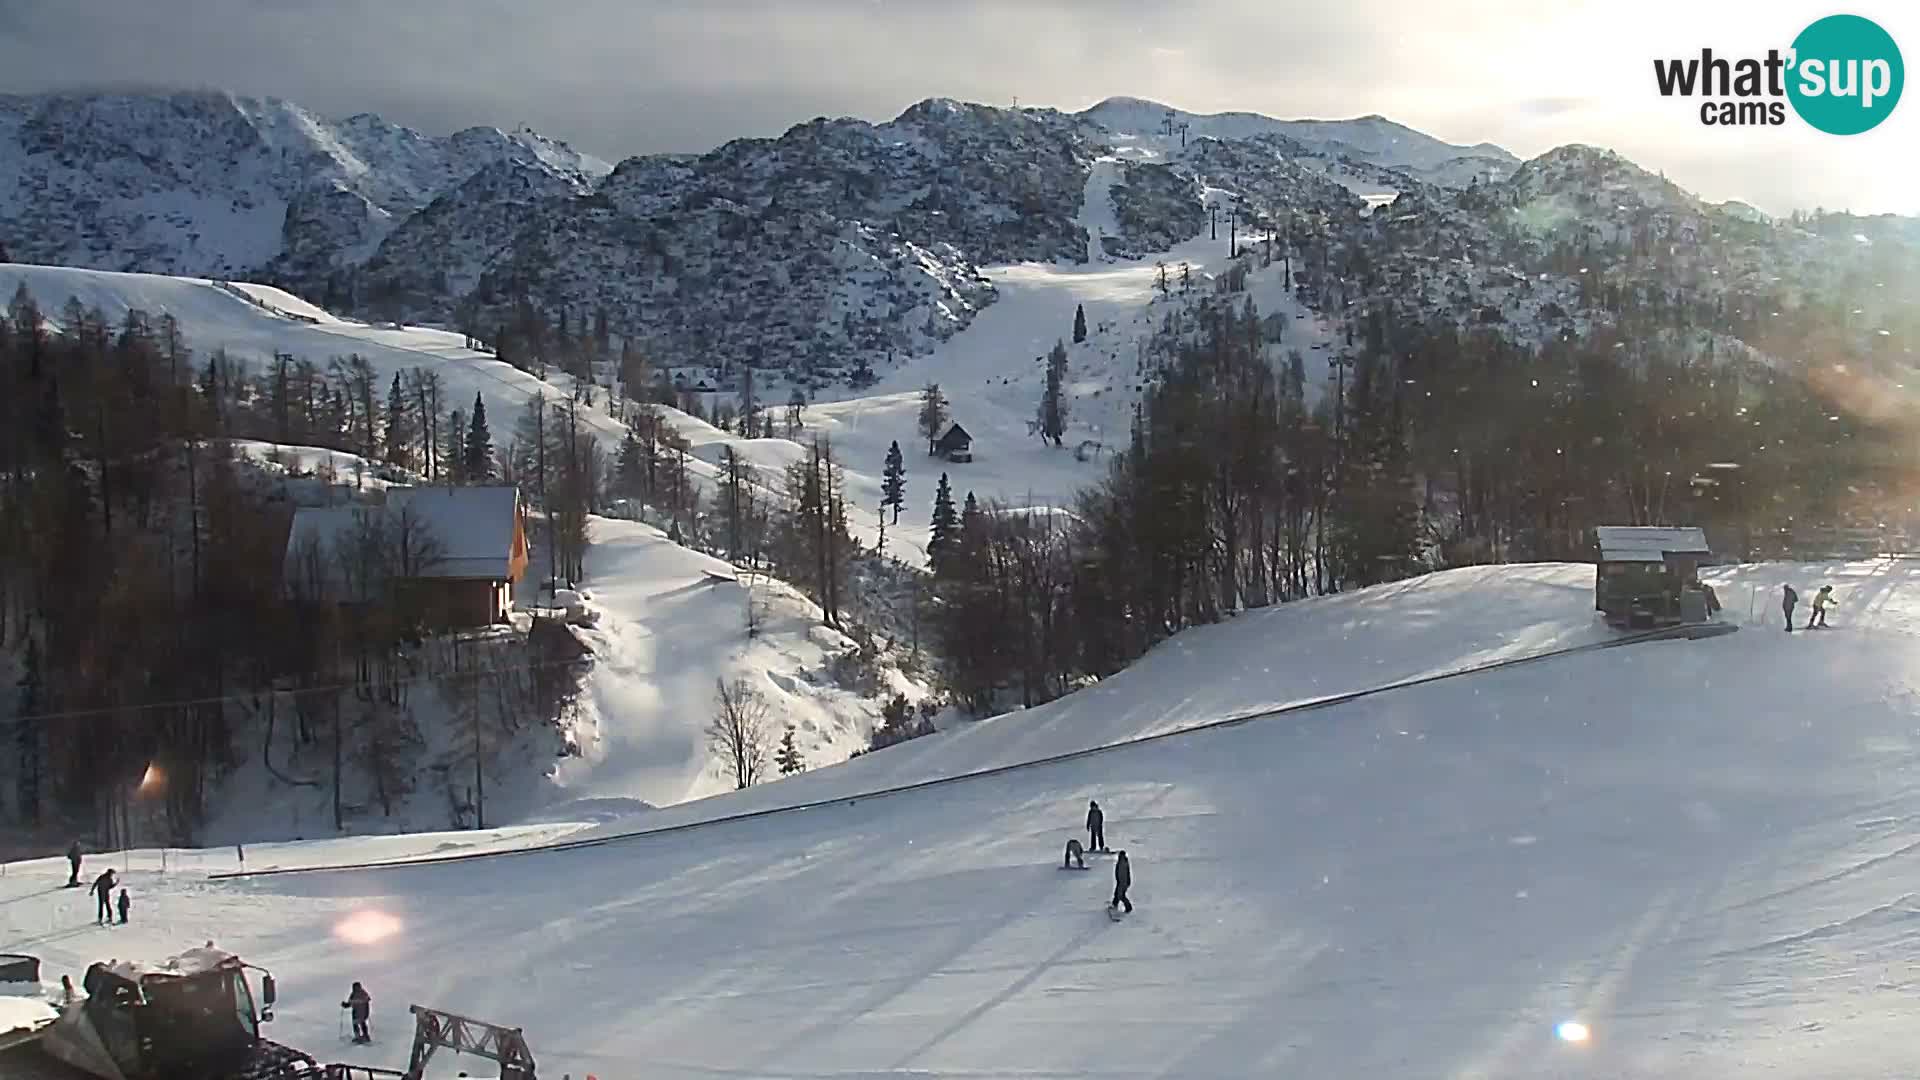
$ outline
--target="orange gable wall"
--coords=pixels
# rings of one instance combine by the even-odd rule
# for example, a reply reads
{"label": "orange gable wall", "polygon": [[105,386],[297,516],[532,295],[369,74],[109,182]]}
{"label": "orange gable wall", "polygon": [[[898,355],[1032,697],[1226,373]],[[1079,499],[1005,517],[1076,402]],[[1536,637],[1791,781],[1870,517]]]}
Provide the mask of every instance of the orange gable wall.
{"label": "orange gable wall", "polygon": [[516,501],[514,532],[508,567],[508,581],[519,582],[523,576],[529,561],[529,547],[524,526],[524,511]]}

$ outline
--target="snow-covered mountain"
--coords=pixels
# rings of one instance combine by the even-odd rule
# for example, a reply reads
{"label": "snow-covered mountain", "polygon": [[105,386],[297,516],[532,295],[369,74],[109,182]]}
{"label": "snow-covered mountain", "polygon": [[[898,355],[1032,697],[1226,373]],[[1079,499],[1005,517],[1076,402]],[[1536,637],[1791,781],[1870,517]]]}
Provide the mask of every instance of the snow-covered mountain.
{"label": "snow-covered mountain", "polygon": [[604,324],[659,365],[760,366],[817,388],[856,373],[897,371],[938,353],[999,297],[995,267],[1165,257],[1210,231],[1262,237],[1302,302],[1340,320],[1359,298],[1412,321],[1484,328],[1526,348],[1617,323],[1628,299],[1663,294],[1662,306],[1711,311],[1725,336],[1760,336],[1754,313],[1803,306],[1863,313],[1861,329],[1899,331],[1914,312],[1897,304],[1920,279],[1920,248],[1912,222],[1829,216],[1813,227],[1728,204],[1714,208],[1608,150],[1567,145],[1524,164],[1496,145],[1452,145],[1374,115],[1341,121],[1281,120],[1250,113],[1193,114],[1135,98],[1112,98],[1077,114],[927,99],[887,122],[819,118],[774,138],[736,139],[706,154],[633,157],[614,167],[532,133],[478,128],[434,139],[366,115],[331,122],[284,102],[188,92],[168,95],[65,95],[0,99],[0,253],[20,261],[267,281],[349,315],[456,325],[488,340],[531,311],[547,323]]}
{"label": "snow-covered mountain", "polygon": [[1470,146],[1452,145],[1375,114],[1347,120],[1281,120],[1251,112],[1191,113],[1153,101],[1128,97],[1110,97],[1076,115],[1118,135],[1178,134],[1184,129],[1187,136],[1236,141],[1274,135],[1289,141],[1298,155],[1353,161],[1399,169],[1435,182],[1462,187],[1471,179],[1498,179],[1511,172],[1520,160],[1501,147],[1485,142]]}
{"label": "snow-covered mountain", "polygon": [[0,240],[13,259],[121,270],[227,276],[274,267],[285,273],[315,273],[364,261],[394,227],[487,166],[510,163],[560,180],[582,192],[611,166],[528,130],[469,129],[434,138],[367,114],[332,121],[286,101],[198,91],[165,94],[83,93],[0,97]]}

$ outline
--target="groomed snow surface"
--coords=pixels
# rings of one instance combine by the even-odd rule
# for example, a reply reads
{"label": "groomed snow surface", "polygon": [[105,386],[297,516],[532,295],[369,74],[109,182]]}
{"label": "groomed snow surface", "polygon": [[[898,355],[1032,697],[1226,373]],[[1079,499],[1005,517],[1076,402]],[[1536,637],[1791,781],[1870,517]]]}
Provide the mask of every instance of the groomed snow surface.
{"label": "groomed snow surface", "polygon": [[[61,860],[11,864],[0,879],[0,949],[41,954],[49,981],[105,957],[158,959],[209,939],[275,971],[282,990],[274,1037],[327,1058],[398,1067],[407,1054],[407,1003],[420,1002],[523,1028],[545,1075],[623,1077],[1908,1077],[1920,905],[1914,894],[1920,563],[1724,569],[1712,578],[1740,634],[1590,651],[1028,769],[871,799],[859,793],[1471,663],[1595,640],[1589,566],[1475,568],[1248,615],[1176,638],[1095,690],[778,785],[649,813],[627,827],[672,824],[839,795],[847,801],[563,852],[528,852],[447,864],[209,882],[201,872],[232,867],[233,852],[131,856],[132,926],[96,929]],[[1063,872],[1060,850],[1096,797],[1107,811],[1107,840],[1133,858],[1135,913],[1115,925],[1103,915],[1111,862]],[[379,859],[432,850],[428,836],[249,849],[249,864]],[[1776,598],[1780,582],[1838,587],[1833,630],[1783,635]],[[373,992],[375,1047],[340,1044],[336,1004],[355,978]],[[511,847],[529,837],[457,837]]]}

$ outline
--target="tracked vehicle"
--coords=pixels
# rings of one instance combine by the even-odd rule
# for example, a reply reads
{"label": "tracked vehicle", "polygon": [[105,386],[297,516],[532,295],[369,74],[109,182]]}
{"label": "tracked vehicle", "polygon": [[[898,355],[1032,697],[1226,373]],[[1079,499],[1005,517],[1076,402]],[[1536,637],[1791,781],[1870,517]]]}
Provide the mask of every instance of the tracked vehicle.
{"label": "tracked vehicle", "polygon": [[414,1005],[415,1035],[407,1071],[317,1062],[312,1056],[263,1037],[261,1025],[272,1020],[277,993],[272,974],[208,943],[153,967],[115,961],[91,964],[73,1001],[50,998],[40,987],[37,960],[17,956],[11,968],[0,957],[0,994],[10,990],[15,996],[0,996],[0,1080],[419,1080],[437,1049],[496,1062],[501,1080],[536,1080],[535,1065],[521,1031]]}

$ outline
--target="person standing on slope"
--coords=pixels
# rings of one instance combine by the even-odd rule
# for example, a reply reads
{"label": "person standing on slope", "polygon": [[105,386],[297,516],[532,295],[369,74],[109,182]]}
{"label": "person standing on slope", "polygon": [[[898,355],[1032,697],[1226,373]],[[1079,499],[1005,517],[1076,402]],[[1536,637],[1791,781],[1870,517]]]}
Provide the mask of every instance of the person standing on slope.
{"label": "person standing on slope", "polygon": [[1103,852],[1107,850],[1104,840],[1103,826],[1104,814],[1096,801],[1090,800],[1086,823],[1090,839],[1088,851]]}
{"label": "person standing on slope", "polygon": [[1811,629],[1817,626],[1823,628],[1827,627],[1826,616],[1826,609],[1833,604],[1832,585],[1823,585],[1817,592],[1811,604],[1812,611],[1806,628]]}
{"label": "person standing on slope", "polygon": [[1785,624],[1786,632],[1791,633],[1793,621],[1793,613],[1797,603],[1798,595],[1791,585],[1783,585],[1782,604],[1785,617]]}
{"label": "person standing on slope", "polygon": [[82,859],[82,849],[79,841],[75,840],[67,851],[67,857],[71,868],[69,881],[66,887],[80,887],[79,877]]}
{"label": "person standing on slope", "polygon": [[353,1043],[370,1043],[369,1021],[370,1017],[370,996],[359,981],[354,981],[346,1001],[342,1002],[342,1008],[350,1010],[353,1030]]}
{"label": "person standing on slope", "polygon": [[97,925],[111,925],[113,921],[113,891],[117,883],[114,870],[109,868],[95,880],[92,889],[97,898]]}
{"label": "person standing on slope", "polygon": [[1124,849],[1118,852],[1115,868],[1115,890],[1109,908],[1118,909],[1124,907],[1125,912],[1131,913],[1133,907],[1127,894],[1131,884],[1130,862]]}

